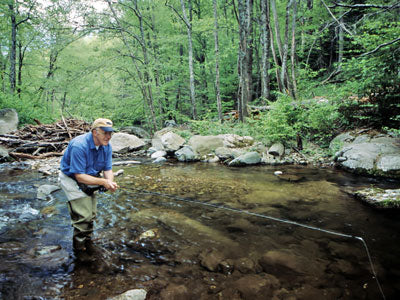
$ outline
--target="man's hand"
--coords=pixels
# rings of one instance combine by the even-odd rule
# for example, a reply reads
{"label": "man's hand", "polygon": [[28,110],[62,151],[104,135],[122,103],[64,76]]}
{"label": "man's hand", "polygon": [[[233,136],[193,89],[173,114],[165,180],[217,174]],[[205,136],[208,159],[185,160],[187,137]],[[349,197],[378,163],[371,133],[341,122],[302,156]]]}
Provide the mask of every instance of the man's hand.
{"label": "man's hand", "polygon": [[103,186],[108,190],[112,192],[114,192],[119,188],[118,184],[110,179],[104,179],[105,182],[104,182]]}

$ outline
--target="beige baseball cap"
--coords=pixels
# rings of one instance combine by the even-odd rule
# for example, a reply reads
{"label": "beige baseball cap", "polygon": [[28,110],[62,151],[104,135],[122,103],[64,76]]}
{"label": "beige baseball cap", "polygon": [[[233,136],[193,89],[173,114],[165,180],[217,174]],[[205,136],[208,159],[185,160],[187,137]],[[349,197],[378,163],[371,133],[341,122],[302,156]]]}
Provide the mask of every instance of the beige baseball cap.
{"label": "beige baseball cap", "polygon": [[92,127],[91,129],[100,128],[104,131],[106,132],[110,132],[115,131],[112,126],[113,126],[113,124],[111,120],[103,118],[98,118],[100,119],[97,119],[93,122]]}

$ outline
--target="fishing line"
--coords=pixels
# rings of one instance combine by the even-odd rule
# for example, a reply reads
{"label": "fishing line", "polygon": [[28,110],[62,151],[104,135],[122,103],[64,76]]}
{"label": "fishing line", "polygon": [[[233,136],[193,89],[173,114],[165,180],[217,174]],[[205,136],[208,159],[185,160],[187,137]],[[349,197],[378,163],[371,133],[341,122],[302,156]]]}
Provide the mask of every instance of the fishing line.
{"label": "fishing line", "polygon": [[376,281],[378,287],[383,299],[387,299],[386,298],[381,285],[378,279],[377,274],[373,265],[372,258],[370,254],[369,249],[365,241],[362,237],[357,236],[338,232],[304,224],[289,220],[270,216],[230,207],[219,204],[215,204],[211,203],[203,202],[189,198],[181,197],[173,195],[157,192],[145,190],[129,187],[121,186],[120,188],[139,192],[139,193],[155,195],[189,203],[211,207],[215,209],[221,209],[237,213],[245,214],[279,222],[293,225],[309,229],[318,231],[337,236],[359,240],[363,245],[365,249],[369,262],[371,269],[372,274]]}

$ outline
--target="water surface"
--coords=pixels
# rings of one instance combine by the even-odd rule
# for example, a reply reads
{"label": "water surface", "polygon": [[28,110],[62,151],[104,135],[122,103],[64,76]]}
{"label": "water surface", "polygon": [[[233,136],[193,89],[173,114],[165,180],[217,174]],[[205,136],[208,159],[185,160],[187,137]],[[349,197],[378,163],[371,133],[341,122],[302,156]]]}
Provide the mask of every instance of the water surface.
{"label": "water surface", "polygon": [[[379,279],[387,299],[395,299],[399,292],[399,222],[397,213],[387,213],[373,210],[348,195],[348,191],[373,185],[385,188],[399,188],[398,182],[379,181],[332,170],[321,170],[305,167],[287,166],[278,168],[263,166],[240,168],[229,168],[219,165],[197,163],[193,164],[168,163],[163,165],[144,164],[124,167],[124,174],[117,180],[122,188],[114,194],[99,194],[98,215],[94,237],[97,244],[103,248],[109,269],[99,274],[94,266],[83,266],[75,263],[71,244],[72,234],[63,191],[54,192],[47,200],[36,200],[37,186],[50,183],[48,178],[28,169],[13,170],[3,167],[0,171],[0,298],[9,299],[104,299],[135,288],[145,288],[148,292],[148,299],[264,299],[275,297],[281,299],[382,299],[363,245],[359,240],[318,231],[261,217],[269,216],[349,235],[362,237],[367,243]],[[275,170],[281,170],[286,175],[295,175],[296,181],[285,181],[273,175]]]}

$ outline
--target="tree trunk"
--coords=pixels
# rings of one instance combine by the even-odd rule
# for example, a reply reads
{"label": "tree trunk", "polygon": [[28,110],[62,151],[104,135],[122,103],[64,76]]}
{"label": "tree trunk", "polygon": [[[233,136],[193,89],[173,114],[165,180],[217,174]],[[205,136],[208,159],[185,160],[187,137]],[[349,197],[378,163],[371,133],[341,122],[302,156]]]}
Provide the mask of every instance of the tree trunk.
{"label": "tree trunk", "polygon": [[143,26],[143,19],[140,11],[138,8],[137,4],[137,0],[135,0],[135,13],[139,21],[140,34],[141,44],[144,61],[144,83],[146,91],[148,106],[150,110],[150,114],[152,123],[153,130],[156,131],[157,129],[157,125],[155,115],[153,95],[150,76],[149,73],[149,66],[150,64],[148,58],[145,38]]}
{"label": "tree trunk", "polygon": [[252,24],[247,24],[251,21],[251,16],[247,16],[251,10],[249,8],[250,4],[250,0],[238,0],[239,20],[239,33],[240,37],[239,48],[239,88],[240,90],[238,102],[239,120],[243,122],[248,115],[247,108],[250,98],[250,90],[249,67],[249,42],[248,31],[251,25]]}
{"label": "tree trunk", "polygon": [[11,28],[11,39],[10,60],[10,71],[9,75],[10,87],[11,93],[14,94],[16,86],[16,47],[17,29],[16,14],[14,9],[14,5],[15,4],[12,3],[8,4],[10,14]]}
{"label": "tree trunk", "polygon": [[219,52],[218,33],[218,29],[219,31],[218,24],[217,4],[216,0],[213,0],[214,23],[215,24],[214,29],[215,51],[215,81],[216,97],[217,103],[218,117],[221,122],[222,120],[222,108],[220,90],[220,84],[219,63]]}
{"label": "tree trunk", "polygon": [[293,3],[292,25],[292,37],[291,54],[292,80],[292,93],[294,98],[296,98],[297,92],[296,71],[296,43],[296,28],[297,8],[297,2],[298,1],[294,0]]}
{"label": "tree trunk", "polygon": [[190,83],[190,96],[192,107],[192,118],[195,119],[197,118],[196,100],[195,97],[195,88],[193,62],[193,55],[192,34],[192,26],[187,17],[185,6],[183,0],[180,0],[181,4],[184,22],[186,23],[188,38],[188,59],[189,63]]}
{"label": "tree trunk", "polygon": [[[280,29],[278,17],[276,8],[276,4],[275,0],[270,0],[271,7],[271,11],[273,16],[274,22],[275,41],[278,49],[278,51],[275,51],[275,47],[274,46],[273,41],[271,41],[271,46],[272,52],[274,56],[274,60],[276,65],[276,76],[278,84],[279,90],[281,93],[285,93],[285,85],[284,81],[282,81],[280,73],[281,73],[282,67],[282,62],[283,52],[282,43],[280,35]],[[279,57],[281,60],[281,62],[279,62],[278,55],[279,52]],[[271,38],[272,36],[272,31],[271,33]]]}
{"label": "tree trunk", "polygon": [[269,22],[270,22],[269,15],[269,5],[268,1],[261,0],[261,42],[262,50],[261,59],[262,63],[261,72],[262,73],[261,78],[261,96],[264,102],[270,98],[270,82],[269,73],[270,65],[269,61],[270,55],[270,43],[271,43],[270,39]]}
{"label": "tree trunk", "polygon": [[284,40],[282,58],[281,56],[282,61],[282,65],[280,77],[281,78],[281,82],[284,83],[285,89],[285,93],[291,92],[290,91],[290,87],[289,80],[287,74],[287,68],[288,50],[288,46],[289,40],[288,42],[289,28],[290,7],[293,0],[288,0],[288,2],[286,8],[285,25]]}

